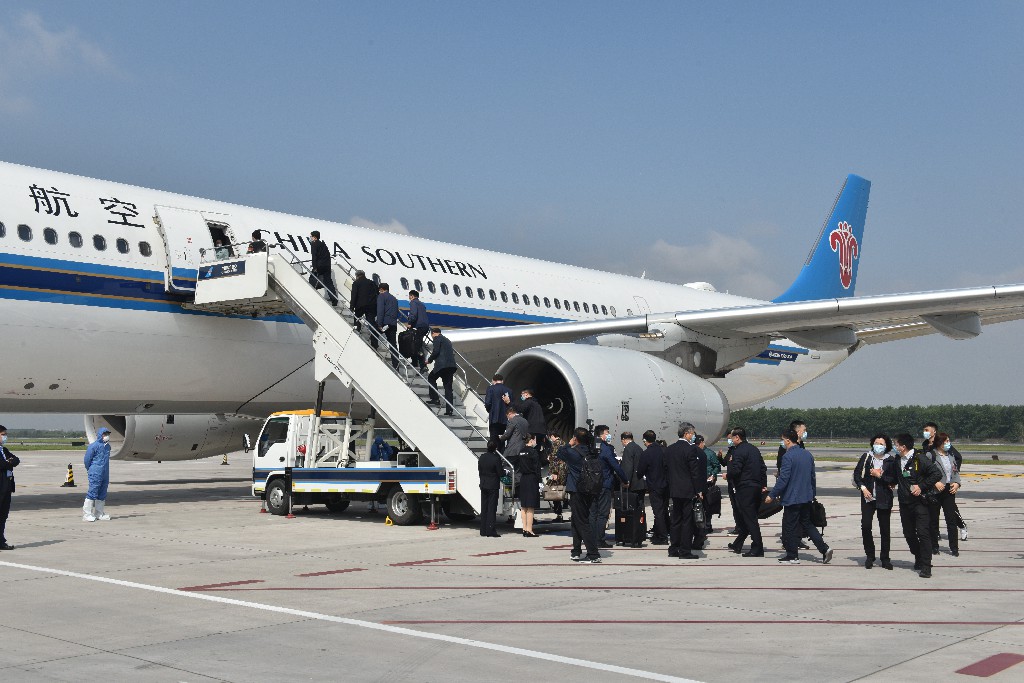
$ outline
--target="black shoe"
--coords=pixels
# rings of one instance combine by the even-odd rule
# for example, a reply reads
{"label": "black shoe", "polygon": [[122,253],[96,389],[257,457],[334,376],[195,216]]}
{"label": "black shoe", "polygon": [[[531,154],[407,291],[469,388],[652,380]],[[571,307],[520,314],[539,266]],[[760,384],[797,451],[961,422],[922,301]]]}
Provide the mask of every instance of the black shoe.
{"label": "black shoe", "polygon": [[602,558],[599,556],[586,556],[579,562],[584,563],[597,564],[602,563]]}
{"label": "black shoe", "polygon": [[919,571],[922,569],[922,565],[920,561],[916,561],[914,565],[913,566],[913,570],[915,571]]}
{"label": "black shoe", "polygon": [[957,549],[953,549],[955,550],[951,550],[951,555],[955,557],[959,557],[959,550]]}
{"label": "black shoe", "polygon": [[932,554],[934,555],[938,555],[940,551],[939,546],[937,545],[933,545],[932,550]]}
{"label": "black shoe", "polygon": [[490,537],[496,538],[501,537],[501,534],[495,533],[487,535]]}
{"label": "black shoe", "polygon": [[737,554],[743,553],[742,552],[742,548],[743,547],[734,545],[734,543],[730,543],[726,545],[731,551]]}
{"label": "black shoe", "polygon": [[525,530],[523,536],[530,538],[538,538],[539,536],[538,534],[531,532],[525,532]]}
{"label": "black shoe", "polygon": [[744,557],[764,557],[764,551],[756,552],[752,550],[741,554],[743,558]]}
{"label": "black shoe", "polygon": [[437,400],[427,400],[425,403],[428,405],[432,405],[439,406],[441,401]]}
{"label": "black shoe", "polygon": [[700,559],[699,556],[695,555],[691,553],[684,554],[677,554],[678,559],[685,560],[691,560]]}
{"label": "black shoe", "polygon": [[603,540],[599,542],[599,548],[608,549],[613,548],[614,546],[606,541]]}
{"label": "black shoe", "polygon": [[882,560],[881,565],[884,569],[889,570],[893,570],[893,566],[890,561],[886,560]]}
{"label": "black shoe", "polygon": [[781,564],[800,564],[799,556],[792,556],[785,555],[776,559]]}
{"label": "black shoe", "polygon": [[922,569],[919,573],[920,578],[931,578],[932,576],[931,569],[929,568],[924,568],[926,569]]}
{"label": "black shoe", "polygon": [[558,522],[564,522],[564,520],[562,514],[558,514],[553,521]]}
{"label": "black shoe", "polygon": [[822,564],[826,564],[830,563],[833,557],[833,550],[829,547],[822,555]]}
{"label": "black shoe", "polygon": [[582,551],[572,552],[570,555],[570,560],[574,562],[580,562],[582,559]]}
{"label": "black shoe", "polygon": [[868,558],[867,560],[866,558],[864,565],[866,569],[870,569],[873,567],[874,563],[874,559],[870,558]]}
{"label": "black shoe", "polygon": [[661,546],[665,546],[669,544],[667,540],[665,539],[652,539],[651,544],[652,545]]}
{"label": "black shoe", "polygon": [[447,411],[443,414],[446,416],[453,416],[453,412],[451,411]]}
{"label": "black shoe", "polygon": [[16,547],[5,542],[2,544],[0,544],[0,550],[14,550]]}
{"label": "black shoe", "polygon": [[810,549],[810,546],[802,541],[801,540],[798,544],[798,548],[806,550]]}

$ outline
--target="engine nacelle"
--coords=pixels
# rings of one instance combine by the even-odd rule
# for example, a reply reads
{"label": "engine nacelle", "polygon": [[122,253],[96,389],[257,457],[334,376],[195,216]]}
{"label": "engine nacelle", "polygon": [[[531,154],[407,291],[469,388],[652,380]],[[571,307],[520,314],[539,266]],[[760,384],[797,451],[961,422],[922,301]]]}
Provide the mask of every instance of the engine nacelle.
{"label": "engine nacelle", "polygon": [[730,414],[729,404],[723,393],[710,382],[657,357],[637,351],[582,344],[565,343],[547,345],[525,350],[509,358],[499,369],[509,387],[515,391],[530,387],[544,408],[549,429],[567,436],[575,426],[586,426],[588,419],[611,427],[615,445],[621,431],[632,431],[638,443],[644,430],[651,429],[668,442],[674,442],[680,422],[692,422],[711,444],[725,432]]}
{"label": "engine nacelle", "polygon": [[85,426],[89,442],[94,441],[99,428],[105,427],[111,430],[111,458],[123,460],[168,461],[190,460],[225,454],[242,449],[244,434],[248,433],[254,441],[262,422],[258,419],[237,415],[178,415],[85,415]]}

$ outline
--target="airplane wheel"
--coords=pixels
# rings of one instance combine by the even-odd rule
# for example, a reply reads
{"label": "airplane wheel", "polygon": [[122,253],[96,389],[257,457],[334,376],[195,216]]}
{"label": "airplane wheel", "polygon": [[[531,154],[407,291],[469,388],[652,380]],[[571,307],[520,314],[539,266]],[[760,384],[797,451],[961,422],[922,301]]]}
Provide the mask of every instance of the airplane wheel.
{"label": "airplane wheel", "polygon": [[276,479],[271,482],[266,491],[265,496],[268,511],[273,514],[282,516],[288,514],[289,502],[289,495],[282,479]]}
{"label": "airplane wheel", "polygon": [[402,526],[414,524],[422,519],[422,511],[419,504],[419,497],[405,492],[400,487],[396,486],[388,493],[387,504],[388,515],[394,524]]}

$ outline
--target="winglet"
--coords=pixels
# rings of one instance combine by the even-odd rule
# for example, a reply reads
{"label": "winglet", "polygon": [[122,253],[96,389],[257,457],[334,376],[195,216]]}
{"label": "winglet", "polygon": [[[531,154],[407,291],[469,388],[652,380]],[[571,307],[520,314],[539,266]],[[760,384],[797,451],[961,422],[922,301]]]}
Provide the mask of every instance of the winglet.
{"label": "winglet", "polygon": [[863,237],[871,182],[852,174],[847,178],[822,229],[818,239],[797,278],[785,292],[773,301],[778,303],[850,297],[854,295],[858,266],[863,246]]}

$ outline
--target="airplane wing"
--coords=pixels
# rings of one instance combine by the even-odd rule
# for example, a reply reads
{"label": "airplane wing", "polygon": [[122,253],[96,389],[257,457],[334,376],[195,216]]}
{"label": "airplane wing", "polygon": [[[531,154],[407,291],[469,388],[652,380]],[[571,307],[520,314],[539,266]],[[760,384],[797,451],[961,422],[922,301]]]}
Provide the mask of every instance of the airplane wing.
{"label": "airplane wing", "polygon": [[1018,284],[916,293],[840,298],[788,303],[767,303],[736,307],[683,311],[595,321],[552,323],[519,326],[452,330],[445,333],[462,352],[507,355],[536,345],[580,340],[597,335],[651,333],[673,323],[700,336],[705,343],[717,339],[726,344],[747,340],[785,338],[809,347],[825,350],[847,348],[859,342],[877,343],[938,332],[956,340],[977,337],[983,325],[1024,318],[1024,284]]}

